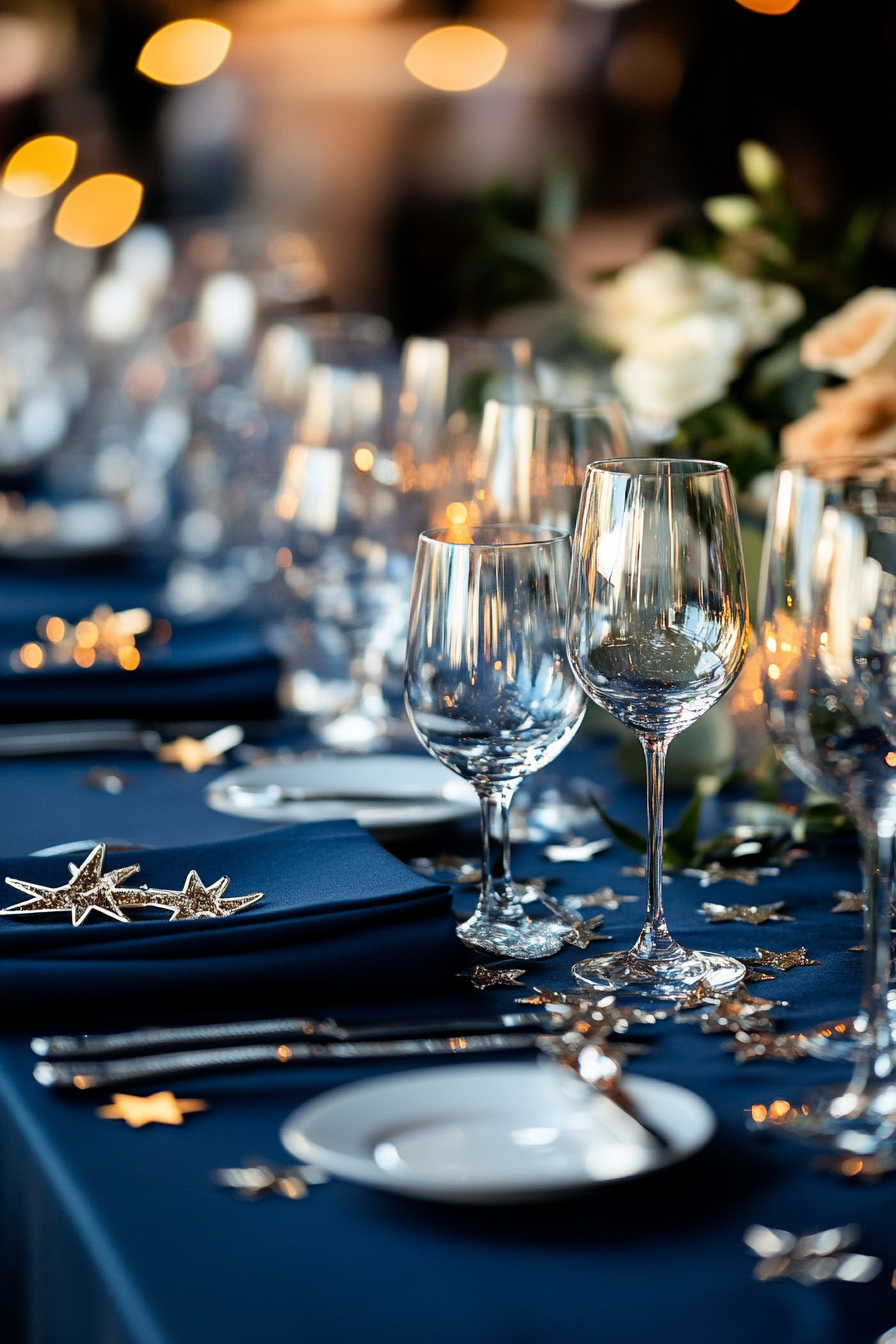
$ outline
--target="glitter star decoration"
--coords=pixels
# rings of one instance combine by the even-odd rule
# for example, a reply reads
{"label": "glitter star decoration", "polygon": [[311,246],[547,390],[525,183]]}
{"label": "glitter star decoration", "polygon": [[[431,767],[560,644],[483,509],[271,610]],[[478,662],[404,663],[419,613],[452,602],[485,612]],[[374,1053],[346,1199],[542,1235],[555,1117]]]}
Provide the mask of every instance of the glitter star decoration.
{"label": "glitter star decoration", "polygon": [[106,874],[102,872],[106,850],[105,844],[97,844],[80,866],[69,863],[70,880],[62,886],[54,888],[6,876],[6,883],[30,898],[0,910],[0,915],[19,917],[47,913],[71,912],[73,926],[81,926],[91,909],[120,922],[129,922],[121,907],[124,893],[118,891],[120,884],[139,870],[139,865],[132,865]]}
{"label": "glitter star decoration", "polygon": [[230,885],[230,877],[223,876],[206,888],[195,870],[190,870],[181,890],[155,889],[143,886],[135,890],[126,890],[121,893],[121,905],[154,906],[172,911],[170,922],[200,918],[223,917],[236,913],[258,902],[264,896],[260,891],[241,897],[223,898],[223,894]]}
{"label": "glitter star decoration", "polygon": [[620,895],[614,892],[611,887],[606,886],[587,894],[567,896],[563,902],[564,907],[569,910],[597,907],[613,911],[619,909],[622,904],[636,902],[642,898],[632,895]]}
{"label": "glitter star decoration", "polygon": [[699,908],[699,912],[706,916],[709,923],[744,922],[755,925],[771,922],[794,922],[794,917],[780,913],[784,907],[784,902],[778,902],[758,906],[737,904],[729,906],[708,902],[704,902]]}
{"label": "glitter star decoration", "polygon": [[698,879],[700,887],[708,887],[722,881],[735,881],[754,888],[761,877],[775,877],[780,875],[780,868],[774,867],[747,868],[743,867],[727,867],[714,860],[704,868],[682,868],[682,875]]}
{"label": "glitter star decoration", "polygon": [[481,990],[500,987],[511,987],[518,988],[522,987],[520,978],[525,974],[525,968],[496,968],[478,964],[476,967],[458,973],[458,976],[469,980],[472,987]]}
{"label": "glitter star decoration", "polygon": [[765,981],[773,981],[776,977],[766,972],[762,971],[750,966],[746,966],[745,975],[742,984],[753,984]]}
{"label": "glitter star decoration", "polygon": [[729,1047],[733,1052],[737,1063],[745,1063],[763,1060],[781,1060],[792,1062],[804,1058],[806,1053],[802,1046],[803,1039],[799,1033],[776,1033],[772,1031],[739,1031]]}
{"label": "glitter star decoration", "polygon": [[612,936],[597,932],[604,922],[604,914],[599,914],[587,920],[583,920],[574,910],[567,909],[551,896],[542,893],[540,900],[559,920],[568,925],[568,932],[562,936],[567,944],[586,949],[593,941],[610,941]]}
{"label": "glitter star decoration", "polygon": [[833,894],[837,902],[832,909],[832,913],[862,913],[864,904],[863,895],[845,890],[837,890]]}
{"label": "glitter star decoration", "polygon": [[171,742],[163,744],[156,752],[156,757],[160,762],[179,764],[186,772],[195,773],[208,765],[221,764],[224,760],[224,753],[239,745],[243,741],[244,733],[242,728],[237,725],[229,725],[214,732],[205,738],[200,740],[187,736],[182,736]]}
{"label": "glitter star decoration", "polygon": [[756,947],[756,957],[739,957],[745,966],[754,967],[767,967],[774,970],[789,971],[798,967],[817,965],[822,963],[807,956],[807,949],[803,947],[779,953],[764,948]]}
{"label": "glitter star decoration", "polygon": [[129,1127],[138,1128],[150,1123],[159,1123],[171,1125],[182,1125],[184,1114],[209,1110],[208,1102],[198,1099],[177,1099],[171,1091],[164,1091],[145,1097],[123,1094],[113,1094],[113,1104],[97,1108],[96,1114],[103,1119],[123,1119]]}
{"label": "glitter star decoration", "polygon": [[216,1184],[232,1190],[242,1199],[253,1201],[272,1193],[291,1200],[304,1199],[308,1194],[308,1186],[326,1183],[330,1179],[328,1173],[319,1167],[311,1165],[282,1166],[262,1160],[249,1161],[241,1167],[215,1169],[210,1173],[212,1181]]}
{"label": "glitter star decoration", "polygon": [[867,1283],[877,1276],[882,1267],[881,1259],[851,1251],[861,1237],[861,1228],[855,1224],[838,1227],[798,1237],[787,1231],[754,1224],[746,1229],[743,1240],[759,1259],[753,1276],[761,1282],[790,1278],[808,1287],[834,1280],[853,1283]]}

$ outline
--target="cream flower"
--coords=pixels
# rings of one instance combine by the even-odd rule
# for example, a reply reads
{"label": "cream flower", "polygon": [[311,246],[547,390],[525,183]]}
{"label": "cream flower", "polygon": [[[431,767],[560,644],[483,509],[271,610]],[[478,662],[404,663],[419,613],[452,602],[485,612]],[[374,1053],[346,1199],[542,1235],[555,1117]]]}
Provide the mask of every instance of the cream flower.
{"label": "cream flower", "polygon": [[737,369],[737,359],[742,343],[742,328],[732,316],[699,312],[659,326],[641,337],[636,349],[617,360],[613,367],[614,381],[642,427],[656,426],[655,438],[667,437],[681,418],[721,398]]}
{"label": "cream flower", "polygon": [[838,311],[820,322],[802,338],[801,355],[803,364],[810,368],[834,373],[846,378],[852,378],[859,374],[879,369],[896,370],[896,289],[869,288]]}
{"label": "cream flower", "polygon": [[763,282],[751,279],[740,279],[738,283],[738,316],[743,329],[745,349],[752,353],[773,344],[783,330],[802,317],[805,310],[805,301],[800,291],[788,284]]}
{"label": "cream flower", "polygon": [[817,395],[817,408],[787,427],[782,433],[782,457],[786,463],[803,465],[814,475],[832,480],[861,475],[869,480],[896,474],[896,375],[886,372],[875,372],[862,375],[840,387],[820,391]]}

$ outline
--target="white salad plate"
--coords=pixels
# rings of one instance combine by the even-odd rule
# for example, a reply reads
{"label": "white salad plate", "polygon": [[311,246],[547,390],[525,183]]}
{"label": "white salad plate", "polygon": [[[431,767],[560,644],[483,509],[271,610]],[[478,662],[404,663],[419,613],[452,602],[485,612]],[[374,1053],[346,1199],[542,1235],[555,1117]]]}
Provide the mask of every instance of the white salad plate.
{"label": "white salad plate", "polygon": [[479,800],[472,786],[439,762],[427,756],[384,754],[364,756],[340,756],[279,761],[229,771],[205,788],[206,802],[217,811],[261,821],[298,822],[350,818],[369,830],[396,831],[444,823],[479,811]]}
{"label": "white salad plate", "polygon": [[646,1173],[682,1161],[705,1145],[715,1130],[715,1115],[702,1099],[678,1085],[627,1074],[624,1087],[647,1124],[668,1140],[664,1149],[614,1104],[562,1068],[546,1062],[518,1064],[465,1063],[392,1074],[332,1089],[291,1113],[281,1129],[281,1140],[291,1154],[346,1179],[419,1198],[454,1203],[488,1204],[549,1199]]}

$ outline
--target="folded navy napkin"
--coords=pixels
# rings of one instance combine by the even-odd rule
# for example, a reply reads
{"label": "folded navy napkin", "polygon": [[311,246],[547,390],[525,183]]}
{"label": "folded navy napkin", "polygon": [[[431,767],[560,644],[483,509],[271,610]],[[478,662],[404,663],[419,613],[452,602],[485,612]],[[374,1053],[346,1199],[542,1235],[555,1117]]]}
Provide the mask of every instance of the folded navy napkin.
{"label": "folded navy napkin", "polygon": [[[303,1005],[325,998],[398,994],[448,983],[460,962],[448,889],[422,878],[382,848],[352,821],[327,821],[283,828],[242,839],[184,847],[107,854],[104,872],[138,863],[141,869],[122,885],[180,890],[192,868],[207,886],[226,874],[231,880],[225,899],[263,890],[261,902],[225,917],[170,922],[169,911],[127,908],[131,922],[123,924],[93,911],[79,928],[72,925],[70,913],[0,917],[0,1013],[5,1020],[101,1012],[105,1015],[152,1011],[157,1015],[225,1009],[244,1011],[276,1003]],[[68,862],[81,863],[82,857],[0,859],[0,875],[56,888],[69,881]],[[6,907],[28,898],[0,882],[0,905]]]}
{"label": "folded navy napkin", "polygon": [[0,721],[12,722],[105,717],[172,720],[273,717],[277,714],[276,695],[280,667],[257,628],[248,620],[227,619],[174,627],[170,642],[141,641],[141,664],[131,672],[112,664],[98,664],[90,668],[48,665],[34,670],[12,670],[10,655],[35,633],[4,623],[0,628]]}

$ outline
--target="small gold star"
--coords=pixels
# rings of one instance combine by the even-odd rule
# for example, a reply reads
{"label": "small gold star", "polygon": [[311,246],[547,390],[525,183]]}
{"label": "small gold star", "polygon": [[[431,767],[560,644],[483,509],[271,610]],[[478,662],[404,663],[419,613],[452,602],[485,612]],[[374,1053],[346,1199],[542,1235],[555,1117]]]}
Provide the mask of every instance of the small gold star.
{"label": "small gold star", "polygon": [[677,1004],[678,1011],[688,1011],[703,1005],[708,1000],[718,1002],[718,996],[713,994],[706,981],[700,980],[693,985],[691,989],[680,998]]}
{"label": "small gold star", "polygon": [[468,979],[473,987],[480,990],[496,987],[522,987],[520,978],[525,972],[525,968],[496,968],[479,965],[471,970],[466,970],[458,973],[459,977]]}
{"label": "small gold star", "polygon": [[583,920],[574,910],[566,908],[555,899],[547,894],[540,894],[539,899],[555,916],[568,926],[568,930],[563,936],[565,943],[585,949],[594,941],[610,941],[612,936],[598,932],[604,921],[604,914],[599,914],[587,920]]}
{"label": "small gold star", "polygon": [[181,736],[173,741],[162,745],[155,754],[159,762],[179,764],[189,773],[197,772],[207,765],[220,764],[224,758],[218,751],[209,751],[203,741],[187,736]]}
{"label": "small gold star", "polygon": [[776,970],[789,971],[793,968],[821,964],[821,962],[808,958],[806,948],[804,947],[780,953],[757,947],[755,957],[743,957],[739,959],[746,965],[768,967]]}
{"label": "small gold star", "polygon": [[705,901],[698,911],[707,917],[709,923],[744,922],[754,925],[770,922],[794,922],[794,917],[779,913],[784,907],[784,902],[777,902],[758,906],[738,904],[726,906]]}
{"label": "small gold star", "polygon": [[803,1037],[798,1033],[777,1033],[770,1031],[759,1031],[753,1032],[745,1030],[738,1033],[729,1048],[732,1049],[737,1063],[777,1059],[792,1062],[805,1057],[805,1052],[801,1044]]}
{"label": "small gold star", "polygon": [[21,916],[45,913],[71,912],[73,925],[81,926],[90,911],[94,910],[120,922],[130,922],[120,908],[121,896],[117,889],[122,881],[139,871],[139,864],[112,871],[104,875],[102,871],[106,849],[105,844],[98,844],[80,866],[69,863],[70,876],[70,881],[57,889],[6,876],[6,883],[29,896],[27,900],[0,910],[1,915]]}
{"label": "small gold star", "polygon": [[209,1109],[208,1103],[198,1099],[177,1099],[171,1091],[164,1091],[145,1097],[122,1094],[113,1094],[113,1104],[97,1108],[96,1114],[102,1118],[111,1119],[124,1119],[130,1127],[141,1127],[150,1123],[161,1123],[171,1125],[181,1125],[185,1113],[205,1111]]}
{"label": "small gold star", "polygon": [[[772,975],[747,965],[744,978],[742,984],[752,984],[767,981],[772,981],[776,978]],[[745,960],[741,958],[742,962]]]}
{"label": "small gold star", "polygon": [[144,906],[150,905],[173,911],[169,922],[208,917],[224,917],[238,912],[262,899],[264,893],[260,892],[241,897],[221,899],[230,882],[229,877],[223,876],[206,889],[195,870],[190,870],[181,891],[143,887],[133,890],[122,890],[120,898],[122,904]]}
{"label": "small gold star", "polygon": [[862,893],[855,893],[845,890],[837,890],[833,894],[837,901],[831,913],[862,913],[864,904]]}

